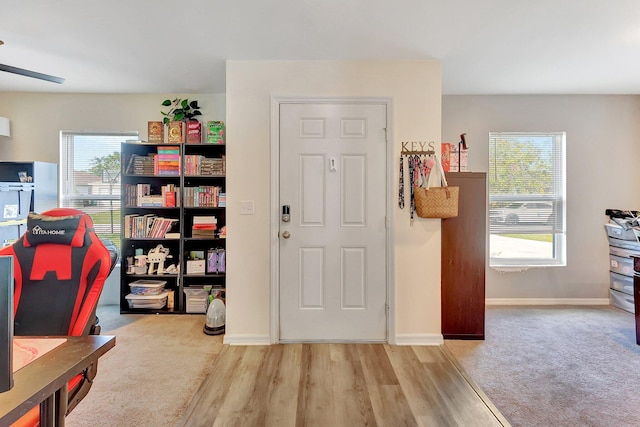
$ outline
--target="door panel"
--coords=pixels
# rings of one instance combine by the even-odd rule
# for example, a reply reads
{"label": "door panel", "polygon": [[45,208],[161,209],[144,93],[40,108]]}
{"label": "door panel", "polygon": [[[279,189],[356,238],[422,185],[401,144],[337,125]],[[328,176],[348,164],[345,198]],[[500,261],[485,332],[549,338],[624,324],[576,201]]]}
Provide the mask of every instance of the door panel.
{"label": "door panel", "polygon": [[280,222],[280,341],[386,341],[386,297],[387,293],[386,238],[386,106],[371,104],[280,104],[280,205],[290,205],[290,222]]}

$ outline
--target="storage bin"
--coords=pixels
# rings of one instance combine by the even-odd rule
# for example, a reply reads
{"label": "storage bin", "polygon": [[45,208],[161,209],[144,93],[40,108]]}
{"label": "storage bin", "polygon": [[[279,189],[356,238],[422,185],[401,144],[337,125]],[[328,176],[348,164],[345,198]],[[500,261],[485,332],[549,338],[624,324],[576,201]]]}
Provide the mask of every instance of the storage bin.
{"label": "storage bin", "polygon": [[129,283],[131,294],[136,295],[158,295],[164,292],[164,287],[167,283],[166,281],[154,280],[142,279]]}
{"label": "storage bin", "polygon": [[187,313],[205,313],[207,308],[208,292],[201,288],[183,288],[186,300],[185,308]]}
{"label": "storage bin", "polygon": [[633,250],[622,248],[611,246],[610,245],[609,252],[610,254],[625,258],[630,257],[634,255],[640,256],[640,252]]}
{"label": "storage bin", "polygon": [[616,224],[610,223],[604,225],[608,236],[619,239],[626,240],[631,240],[638,241],[632,227],[626,230],[621,226]]}
{"label": "storage bin", "polygon": [[9,220],[17,220],[27,218],[30,208],[32,195],[34,184],[15,182],[0,182],[0,219],[4,221]]}
{"label": "storage bin", "polygon": [[633,277],[626,276],[615,273],[610,272],[610,288],[629,295],[634,295],[634,284]]}
{"label": "storage bin", "polygon": [[640,253],[640,243],[637,241],[619,239],[608,236],[609,245],[617,247],[631,250],[636,251]]}
{"label": "storage bin", "polygon": [[161,309],[166,305],[168,296],[170,291],[165,291],[157,295],[139,295],[129,294],[125,297],[128,302],[129,308],[154,309]]}
{"label": "storage bin", "polygon": [[615,306],[630,313],[635,313],[635,308],[634,299],[633,295],[629,295],[612,289],[610,289],[610,301],[611,305]]}
{"label": "storage bin", "polygon": [[611,254],[610,255],[610,272],[621,274],[627,276],[633,276],[634,271],[633,270],[633,260],[628,257],[623,257]]}

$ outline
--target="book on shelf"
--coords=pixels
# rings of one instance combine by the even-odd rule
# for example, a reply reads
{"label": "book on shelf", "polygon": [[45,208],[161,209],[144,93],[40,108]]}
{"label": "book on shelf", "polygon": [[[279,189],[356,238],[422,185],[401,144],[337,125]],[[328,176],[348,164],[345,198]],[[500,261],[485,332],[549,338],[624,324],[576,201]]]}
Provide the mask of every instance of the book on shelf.
{"label": "book on shelf", "polygon": [[211,144],[225,144],[225,125],[223,121],[207,121],[207,132],[206,143]]}
{"label": "book on shelf", "polygon": [[202,142],[202,138],[201,123],[196,120],[188,120],[186,126],[186,130],[187,134],[186,141],[187,143],[198,144]]}
{"label": "book on shelf", "polygon": [[153,156],[143,156],[136,154],[132,154],[128,161],[126,171],[125,169],[125,174],[134,175],[153,175]]}
{"label": "book on shelf", "polygon": [[179,188],[174,184],[167,184],[160,187],[160,194],[152,194],[151,184],[143,183],[138,184],[125,184],[124,188],[125,194],[125,206],[130,207],[176,207],[179,203]]}
{"label": "book on shelf", "polygon": [[188,207],[219,207],[219,195],[221,191],[221,186],[198,186],[194,187],[184,187],[184,204]]}
{"label": "book on shelf", "polygon": [[164,206],[165,201],[162,195],[146,195],[148,196],[143,196],[139,198],[139,202],[138,206],[143,207],[164,207],[165,205]]}
{"label": "book on shelf", "polygon": [[168,125],[168,143],[185,143],[185,128],[186,130],[185,122],[179,121],[170,121]]}
{"label": "book on shelf", "polygon": [[148,141],[151,143],[164,143],[164,125],[162,121],[148,121]]}
{"label": "book on shelf", "polygon": [[214,237],[217,229],[217,218],[214,216],[194,216],[192,220],[192,237],[196,238],[201,237]]}
{"label": "book on shelf", "polygon": [[164,238],[165,236],[178,221],[178,219],[161,217],[150,214],[143,215],[133,214],[124,216],[124,238]]}

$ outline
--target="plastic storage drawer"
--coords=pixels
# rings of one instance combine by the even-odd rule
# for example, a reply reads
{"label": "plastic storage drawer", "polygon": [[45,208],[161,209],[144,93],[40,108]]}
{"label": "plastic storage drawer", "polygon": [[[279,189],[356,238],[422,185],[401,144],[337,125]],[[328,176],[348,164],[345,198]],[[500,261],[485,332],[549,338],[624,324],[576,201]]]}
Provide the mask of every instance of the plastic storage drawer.
{"label": "plastic storage drawer", "polygon": [[621,309],[631,313],[635,313],[634,299],[633,295],[629,295],[612,289],[610,289],[610,301],[611,305],[615,306]]}
{"label": "plastic storage drawer", "polygon": [[625,230],[623,227],[615,224],[608,223],[604,225],[608,236],[619,239],[637,241],[636,236],[632,228]]}
{"label": "plastic storage drawer", "polygon": [[610,247],[615,247],[622,248],[638,252],[640,253],[640,244],[638,241],[626,240],[615,238],[608,236],[608,240]]}
{"label": "plastic storage drawer", "polygon": [[626,276],[615,273],[610,272],[610,288],[623,293],[630,295],[634,295],[634,282],[633,277]]}
{"label": "plastic storage drawer", "polygon": [[633,262],[632,258],[628,257],[624,257],[610,254],[610,265],[609,267],[611,272],[616,273],[627,276],[633,276],[634,272],[633,267]]}
{"label": "plastic storage drawer", "polygon": [[186,298],[185,311],[188,313],[205,313],[207,309],[208,299],[208,292],[202,288],[183,288]]}
{"label": "plastic storage drawer", "polygon": [[157,295],[139,295],[129,294],[124,297],[128,300],[129,308],[152,309],[162,309],[167,303],[167,299],[170,291],[166,291]]}

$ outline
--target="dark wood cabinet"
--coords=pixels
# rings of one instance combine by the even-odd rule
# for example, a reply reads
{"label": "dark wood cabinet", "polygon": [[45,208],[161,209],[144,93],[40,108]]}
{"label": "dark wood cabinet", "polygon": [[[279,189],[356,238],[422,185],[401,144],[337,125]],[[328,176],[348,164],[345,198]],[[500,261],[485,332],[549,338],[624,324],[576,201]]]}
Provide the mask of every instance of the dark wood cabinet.
{"label": "dark wood cabinet", "polygon": [[441,310],[442,334],[445,339],[484,339],[485,321],[485,286],[487,207],[486,173],[466,172],[451,172],[445,174],[449,185],[459,187],[459,217],[442,219],[441,258]]}
{"label": "dark wood cabinet", "polygon": [[634,275],[633,279],[634,287],[634,314],[635,322],[636,344],[640,346],[640,256],[631,255],[632,260],[633,258],[634,268]]}

